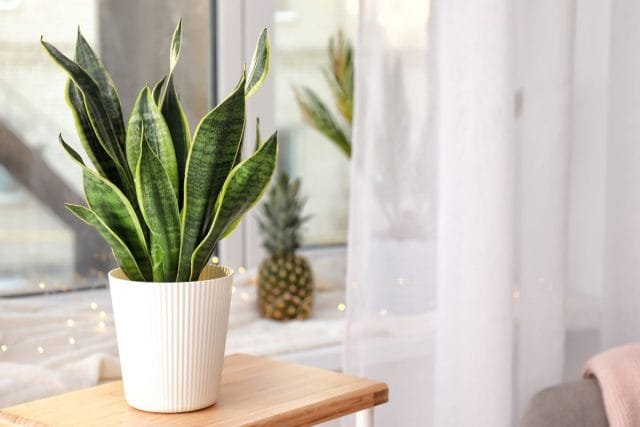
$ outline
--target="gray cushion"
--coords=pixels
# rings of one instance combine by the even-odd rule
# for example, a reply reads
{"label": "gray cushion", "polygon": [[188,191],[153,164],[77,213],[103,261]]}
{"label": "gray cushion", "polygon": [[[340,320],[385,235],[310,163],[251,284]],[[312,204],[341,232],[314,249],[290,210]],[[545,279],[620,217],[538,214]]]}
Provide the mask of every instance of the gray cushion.
{"label": "gray cushion", "polygon": [[607,427],[608,424],[600,389],[596,379],[591,378],[569,383],[565,383],[543,390],[533,397],[520,423],[520,427]]}

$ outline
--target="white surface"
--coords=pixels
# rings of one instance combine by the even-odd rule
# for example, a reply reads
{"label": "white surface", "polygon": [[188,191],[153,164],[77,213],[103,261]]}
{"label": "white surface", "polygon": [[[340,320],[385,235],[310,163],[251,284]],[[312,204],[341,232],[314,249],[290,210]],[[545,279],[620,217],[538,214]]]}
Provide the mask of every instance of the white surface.
{"label": "white surface", "polygon": [[[100,289],[67,293],[0,299],[0,408],[64,392],[95,385],[102,381],[121,377],[109,293],[108,289]],[[282,323],[260,318],[258,314],[255,288],[251,273],[235,276],[226,348],[226,355],[239,352],[272,357],[334,370],[339,370],[343,335],[343,313],[336,308],[344,299],[343,290],[331,279],[326,279],[316,274],[316,290],[314,314],[310,320]],[[73,326],[67,326],[67,319],[73,320]],[[44,353],[37,352],[40,345]],[[75,339],[70,345],[69,338]]]}
{"label": "white surface", "polygon": [[189,282],[157,283],[130,282],[119,269],[110,272],[109,280],[124,389],[125,398],[131,406],[145,411],[171,413],[192,411],[213,405],[218,398],[221,379],[232,289],[233,271],[225,267],[206,266],[201,275],[201,280]]}
{"label": "white surface", "polygon": [[[534,392],[569,378],[576,379],[581,363],[604,346],[640,340],[640,239],[640,146],[637,142],[640,134],[640,58],[635,54],[640,48],[640,5],[634,1],[541,0],[430,1],[426,13],[416,1],[362,0],[357,52],[355,124],[351,196],[345,370],[388,382],[393,399],[375,411],[378,424],[420,426],[515,425]],[[427,315],[432,309],[436,315],[431,335]]]}

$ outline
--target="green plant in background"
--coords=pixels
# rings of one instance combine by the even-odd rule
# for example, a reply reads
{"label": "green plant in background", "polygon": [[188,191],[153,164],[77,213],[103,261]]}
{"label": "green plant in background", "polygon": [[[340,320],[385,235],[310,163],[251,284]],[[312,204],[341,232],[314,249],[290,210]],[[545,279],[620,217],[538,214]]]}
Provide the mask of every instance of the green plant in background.
{"label": "green plant in background", "polygon": [[305,199],[300,196],[300,178],[290,181],[287,173],[280,173],[262,206],[262,214],[259,225],[264,237],[263,244],[269,255],[262,263],[259,269],[258,284],[259,309],[264,316],[277,320],[304,319],[310,317],[313,304],[313,275],[309,264],[305,258],[295,254],[300,245],[300,227],[310,218],[302,215]]}
{"label": "green plant in background", "polygon": [[316,93],[307,87],[298,88],[294,89],[297,102],[302,113],[303,119],[335,144],[347,157],[351,157],[351,129],[353,113],[354,81],[353,49],[351,44],[344,36],[340,31],[337,36],[330,38],[328,50],[330,65],[322,70],[330,89],[337,109],[342,117],[342,120],[336,117]]}
{"label": "green plant in background", "polygon": [[244,161],[240,157],[245,121],[245,102],[260,86],[267,74],[269,66],[269,42],[266,30],[261,32],[247,77],[244,71],[236,87],[231,94],[201,120],[191,138],[188,124],[174,85],[173,73],[180,54],[182,25],[180,21],[173,35],[170,50],[169,73],[152,88],[146,87],[141,90],[126,126],[124,122],[117,90],[102,63],[78,30],[74,61],[67,57],[52,45],[41,39],[44,48],[69,77],[66,93],[75,121],[80,141],[95,170],[88,167],[79,154],[60,137],[60,141],[66,151],[81,166],[87,206],[66,204],[69,210],[82,220],[95,228],[112,248],[116,261],[131,281],[164,282],[197,280],[211,257],[217,242],[232,232],[246,212],[260,199],[272,176],[277,161],[277,142],[275,133],[263,143]]}

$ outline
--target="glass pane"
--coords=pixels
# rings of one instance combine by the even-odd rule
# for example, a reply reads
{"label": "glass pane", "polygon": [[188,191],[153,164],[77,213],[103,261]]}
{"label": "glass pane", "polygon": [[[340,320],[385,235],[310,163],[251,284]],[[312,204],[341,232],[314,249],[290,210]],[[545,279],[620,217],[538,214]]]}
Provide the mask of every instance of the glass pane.
{"label": "glass pane", "polygon": [[181,16],[184,21],[181,63],[176,70],[176,83],[192,127],[207,112],[209,88],[209,0],[193,0],[186,2],[175,0],[104,1],[94,0],[65,0],[64,4],[34,0],[0,0],[0,295],[67,289],[104,283],[104,274],[113,264],[110,250],[94,231],[66,212],[63,202],[83,202],[79,167],[71,162],[58,144],[57,136],[60,132],[69,143],[82,153],[71,114],[65,102],[65,75],[46,54],[39,43],[41,35],[67,55],[73,56],[77,26],[101,57],[118,88],[126,121],[138,92],[146,84],[151,85],[165,75],[168,69],[169,44],[173,30]]}
{"label": "glass pane", "polygon": [[301,176],[303,191],[308,198],[306,211],[314,216],[307,224],[303,238],[305,245],[319,245],[344,244],[347,240],[349,163],[344,154],[331,142],[303,121],[292,88],[306,86],[313,90],[333,112],[335,117],[339,117],[322,69],[329,66],[328,47],[329,38],[336,35],[340,29],[353,43],[356,28],[357,10],[357,0],[312,1],[308,0],[278,0],[274,20],[273,54],[276,106],[275,118],[281,144],[281,165],[293,176]]}

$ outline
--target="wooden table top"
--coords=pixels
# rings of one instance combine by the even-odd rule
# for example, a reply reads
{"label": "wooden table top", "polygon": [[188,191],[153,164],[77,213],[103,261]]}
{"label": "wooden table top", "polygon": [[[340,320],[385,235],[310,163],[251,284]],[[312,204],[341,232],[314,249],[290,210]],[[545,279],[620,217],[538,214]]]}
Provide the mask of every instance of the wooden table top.
{"label": "wooden table top", "polygon": [[216,405],[197,411],[178,414],[162,414],[139,411],[127,405],[124,399],[122,382],[118,381],[19,405],[0,410],[0,425],[59,426],[136,426],[159,425],[182,426],[305,426],[320,423],[387,402],[388,398],[388,387],[384,383],[325,370],[241,354],[225,357],[220,396]]}

